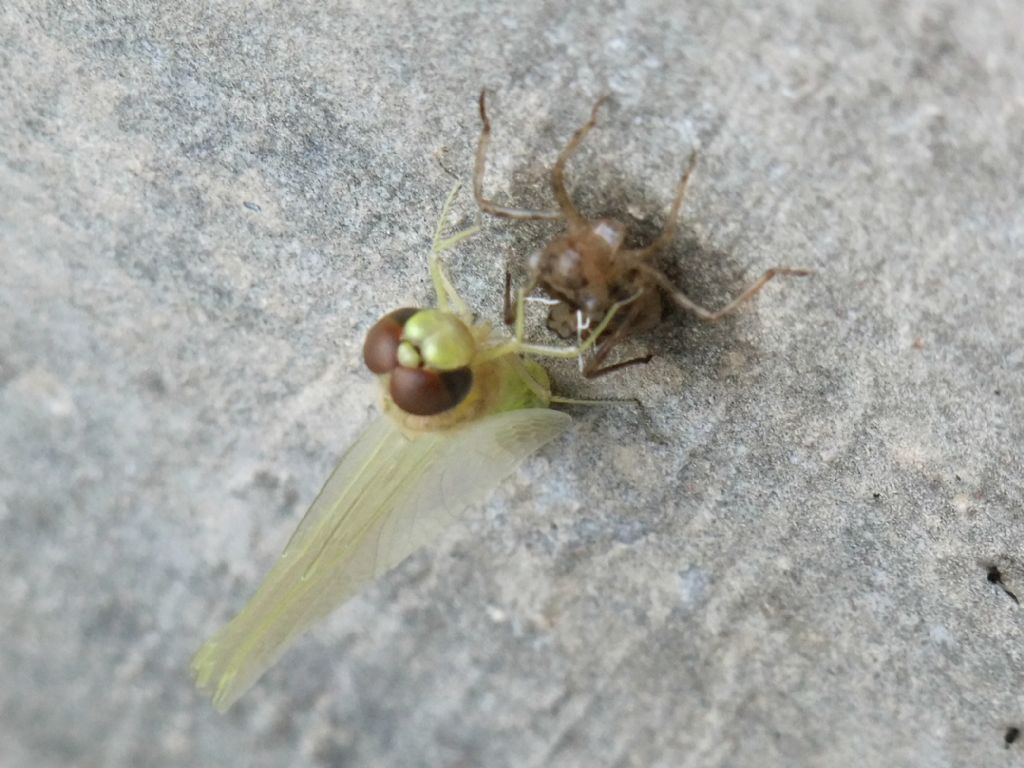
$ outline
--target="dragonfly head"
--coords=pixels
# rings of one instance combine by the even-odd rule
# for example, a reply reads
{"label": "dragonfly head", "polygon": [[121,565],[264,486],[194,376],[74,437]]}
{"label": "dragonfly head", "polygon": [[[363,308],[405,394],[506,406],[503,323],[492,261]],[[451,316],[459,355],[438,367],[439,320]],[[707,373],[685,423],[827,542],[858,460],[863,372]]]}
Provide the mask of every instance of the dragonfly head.
{"label": "dragonfly head", "polygon": [[464,322],[455,315],[435,309],[402,308],[386,315],[371,328],[364,343],[364,359],[369,369],[376,374],[389,376],[388,387],[392,400],[402,410],[417,416],[432,416],[453,408],[463,401],[472,388],[473,376],[470,365],[476,353],[476,341]]}

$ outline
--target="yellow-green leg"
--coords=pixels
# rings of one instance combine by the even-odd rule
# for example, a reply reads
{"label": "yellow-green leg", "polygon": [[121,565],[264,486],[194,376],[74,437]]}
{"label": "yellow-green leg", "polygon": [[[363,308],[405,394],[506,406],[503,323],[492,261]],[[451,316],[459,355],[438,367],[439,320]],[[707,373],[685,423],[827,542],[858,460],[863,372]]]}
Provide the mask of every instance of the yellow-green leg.
{"label": "yellow-green leg", "polygon": [[520,288],[517,298],[515,329],[515,338],[484,351],[479,358],[483,361],[511,354],[521,354],[558,359],[570,359],[578,357],[594,346],[600,337],[607,329],[620,310],[634,301],[640,296],[639,292],[627,299],[615,303],[586,340],[571,347],[560,347],[527,343],[523,340],[525,335],[525,292]]}
{"label": "yellow-green leg", "polygon": [[464,240],[480,231],[480,225],[474,226],[445,238],[441,236],[446,225],[451,206],[461,187],[461,183],[457,183],[447,197],[435,229],[432,247],[429,258],[429,269],[437,297],[438,309],[449,312],[451,307],[461,317],[468,322],[472,320],[472,315],[465,301],[461,298],[443,269],[440,260],[440,254],[452,248]]}

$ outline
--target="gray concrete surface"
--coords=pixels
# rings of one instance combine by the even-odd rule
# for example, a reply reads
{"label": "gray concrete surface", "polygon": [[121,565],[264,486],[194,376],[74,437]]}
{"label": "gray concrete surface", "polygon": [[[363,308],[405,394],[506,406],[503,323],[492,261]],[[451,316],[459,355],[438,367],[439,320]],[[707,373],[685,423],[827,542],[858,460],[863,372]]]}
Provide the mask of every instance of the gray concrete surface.
{"label": "gray concrete surface", "polygon": [[[985,573],[997,563],[1008,588],[1024,592],[1022,441],[1024,437],[1024,12],[1018,2],[648,2],[447,4],[334,3],[12,3],[0,9],[0,766],[998,766],[1024,763],[1024,743],[1004,745],[1006,728],[1024,724],[1024,613]],[[358,360],[362,333],[386,308],[431,298],[424,263],[430,229],[453,172],[467,179],[478,128],[474,100],[481,85],[491,87],[496,142],[488,184],[498,198],[546,202],[545,169],[600,92],[613,95],[600,127],[571,170],[584,209],[621,213],[642,237],[661,223],[678,170],[692,145],[703,152],[681,236],[664,261],[694,296],[717,305],[765,268],[779,263],[819,269],[815,279],[774,284],[738,316],[710,328],[677,316],[634,346],[658,353],[651,365],[586,385],[569,366],[554,366],[562,393],[640,399],[644,407],[575,408],[572,432],[531,459],[483,507],[319,627],[223,718],[190,687],[190,653],[251,594],[339,454],[374,414],[374,391]],[[452,270],[476,308],[496,318],[505,263],[517,265],[550,229],[494,224],[452,258]]]}

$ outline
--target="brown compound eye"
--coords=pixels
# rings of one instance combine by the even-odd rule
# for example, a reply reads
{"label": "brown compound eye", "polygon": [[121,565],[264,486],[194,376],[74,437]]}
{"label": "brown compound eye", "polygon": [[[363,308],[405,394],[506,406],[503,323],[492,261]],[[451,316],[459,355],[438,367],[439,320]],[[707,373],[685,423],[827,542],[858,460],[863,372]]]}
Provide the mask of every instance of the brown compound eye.
{"label": "brown compound eye", "polygon": [[397,352],[405,324],[409,318],[416,314],[419,310],[415,308],[401,308],[386,315],[377,322],[368,332],[364,343],[363,352],[364,360],[368,368],[375,374],[382,374],[390,372],[398,365]]}
{"label": "brown compound eye", "polygon": [[413,368],[398,366],[393,369],[390,380],[390,395],[395,404],[404,411],[412,415],[423,416],[437,415],[454,407],[464,400],[472,386],[473,377],[469,366],[445,372],[434,371],[422,368]]}

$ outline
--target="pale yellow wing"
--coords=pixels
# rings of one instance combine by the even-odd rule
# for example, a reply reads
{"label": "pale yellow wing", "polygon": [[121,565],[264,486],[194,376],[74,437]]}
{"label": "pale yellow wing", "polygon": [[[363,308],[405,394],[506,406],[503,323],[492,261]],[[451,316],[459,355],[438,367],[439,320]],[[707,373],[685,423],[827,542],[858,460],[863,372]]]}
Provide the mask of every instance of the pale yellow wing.
{"label": "pale yellow wing", "polygon": [[347,452],[289,541],[283,554],[257,592],[235,618],[202,646],[191,662],[198,686],[212,693],[215,707],[225,711],[266,671],[305,630],[376,577],[389,570],[430,540],[466,506],[484,498],[521,460],[568,428],[569,416],[549,409],[527,409],[496,414],[458,430],[406,437],[383,416],[373,423]]}

